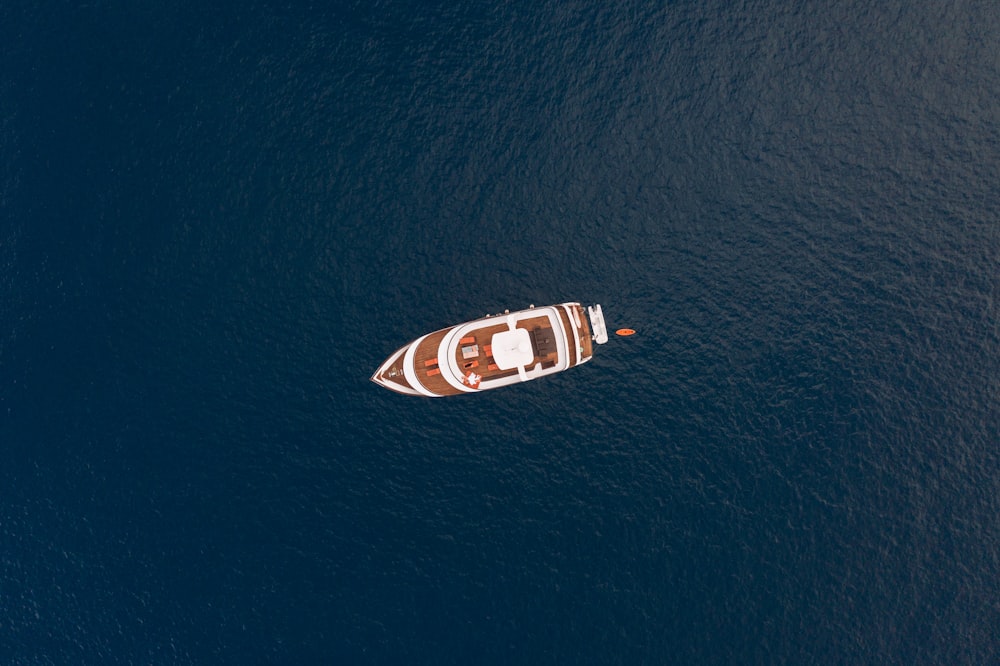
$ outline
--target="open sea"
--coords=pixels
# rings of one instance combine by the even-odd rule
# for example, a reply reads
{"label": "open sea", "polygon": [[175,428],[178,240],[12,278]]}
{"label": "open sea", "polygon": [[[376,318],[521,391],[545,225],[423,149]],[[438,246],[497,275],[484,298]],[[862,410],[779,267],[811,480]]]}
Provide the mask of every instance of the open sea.
{"label": "open sea", "polygon": [[[395,0],[196,2],[11,0],[0,5],[0,664],[200,664],[1000,664],[1000,10],[993,0],[788,2],[773,0],[418,2]],[[492,312],[572,300],[603,305],[609,327],[638,330],[596,349],[593,362],[550,378],[472,396],[435,400],[395,395],[368,380],[388,354],[421,334]]]}

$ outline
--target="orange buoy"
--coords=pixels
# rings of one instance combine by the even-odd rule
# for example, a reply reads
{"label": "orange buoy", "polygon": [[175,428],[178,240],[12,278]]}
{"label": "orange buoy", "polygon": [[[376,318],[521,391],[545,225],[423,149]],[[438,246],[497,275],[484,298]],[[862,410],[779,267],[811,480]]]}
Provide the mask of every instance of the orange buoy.
{"label": "orange buoy", "polygon": [[632,329],[628,328],[617,329],[616,334],[620,336],[630,336],[636,333],[636,331]]}

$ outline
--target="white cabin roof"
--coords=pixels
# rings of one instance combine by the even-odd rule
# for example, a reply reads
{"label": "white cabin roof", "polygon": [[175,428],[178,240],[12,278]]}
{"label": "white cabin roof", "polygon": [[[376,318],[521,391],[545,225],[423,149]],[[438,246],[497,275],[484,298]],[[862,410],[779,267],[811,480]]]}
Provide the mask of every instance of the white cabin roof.
{"label": "white cabin roof", "polygon": [[522,328],[499,332],[494,335],[491,342],[493,358],[498,368],[502,370],[507,370],[528,365],[534,358],[531,342],[528,331]]}

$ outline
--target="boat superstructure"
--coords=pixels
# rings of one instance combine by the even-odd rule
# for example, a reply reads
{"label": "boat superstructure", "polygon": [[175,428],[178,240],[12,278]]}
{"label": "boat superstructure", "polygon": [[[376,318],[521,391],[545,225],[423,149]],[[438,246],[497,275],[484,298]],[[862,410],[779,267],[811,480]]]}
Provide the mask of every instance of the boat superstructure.
{"label": "boat superstructure", "polygon": [[377,384],[403,394],[434,397],[472,393],[518,383],[559,372],[588,361],[592,358],[594,344],[603,344],[608,338],[601,305],[584,308],[576,301],[561,304],[493,315],[429,333],[398,349],[384,362],[371,378]]}

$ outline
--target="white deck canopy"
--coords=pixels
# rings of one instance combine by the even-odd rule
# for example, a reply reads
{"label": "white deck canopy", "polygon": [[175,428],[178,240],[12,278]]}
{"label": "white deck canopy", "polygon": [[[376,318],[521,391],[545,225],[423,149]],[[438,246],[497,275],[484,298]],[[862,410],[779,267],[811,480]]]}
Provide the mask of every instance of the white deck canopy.
{"label": "white deck canopy", "polygon": [[531,342],[528,331],[522,328],[499,332],[494,335],[491,342],[493,358],[498,368],[502,370],[507,370],[528,365],[534,358]]}

